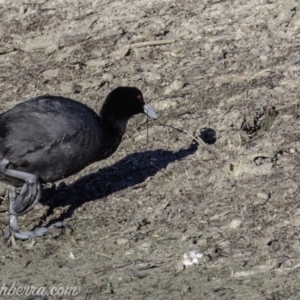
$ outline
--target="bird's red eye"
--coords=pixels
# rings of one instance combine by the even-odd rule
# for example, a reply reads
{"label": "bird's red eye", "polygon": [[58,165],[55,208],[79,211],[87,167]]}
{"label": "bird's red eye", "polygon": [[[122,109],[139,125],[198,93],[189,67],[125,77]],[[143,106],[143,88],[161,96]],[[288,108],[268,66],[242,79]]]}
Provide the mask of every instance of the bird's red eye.
{"label": "bird's red eye", "polygon": [[138,95],[137,98],[138,100],[142,100],[142,95]]}

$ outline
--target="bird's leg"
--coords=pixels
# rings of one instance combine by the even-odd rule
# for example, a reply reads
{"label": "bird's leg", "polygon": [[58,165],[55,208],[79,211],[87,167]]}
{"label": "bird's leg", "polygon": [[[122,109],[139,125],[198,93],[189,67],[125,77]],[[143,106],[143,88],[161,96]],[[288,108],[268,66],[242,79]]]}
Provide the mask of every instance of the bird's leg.
{"label": "bird's leg", "polygon": [[40,198],[41,196],[41,188],[38,177],[33,174],[21,171],[6,168],[10,162],[6,159],[2,159],[0,162],[0,172],[6,176],[22,180],[26,183],[22,187],[20,194],[13,202],[11,206],[11,212],[19,216],[23,215],[32,210]]}
{"label": "bird's leg", "polygon": [[[41,186],[38,178],[36,175],[29,173],[6,168],[8,167],[9,161],[3,158],[0,162],[0,172],[5,175],[10,177],[19,179],[25,181],[25,182],[18,197],[16,194],[15,187],[11,187],[9,191],[9,196],[10,206],[9,210],[10,216],[9,223],[10,231],[6,234],[4,238],[7,239],[12,232],[17,239],[25,240],[34,237],[43,236],[49,232],[49,228],[43,227],[39,227],[32,231],[27,231],[19,232],[17,217],[23,215],[32,210],[41,197]],[[52,226],[58,227],[62,227],[64,223],[60,223]]]}

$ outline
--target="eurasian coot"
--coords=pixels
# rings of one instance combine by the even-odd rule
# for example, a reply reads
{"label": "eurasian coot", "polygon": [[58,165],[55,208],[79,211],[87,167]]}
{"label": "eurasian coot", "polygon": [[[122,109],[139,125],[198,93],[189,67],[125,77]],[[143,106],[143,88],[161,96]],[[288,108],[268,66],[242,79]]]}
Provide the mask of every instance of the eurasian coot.
{"label": "eurasian coot", "polygon": [[[19,231],[17,218],[32,210],[42,195],[40,183],[54,182],[76,173],[92,163],[106,158],[115,152],[118,147],[125,132],[127,121],[135,114],[143,113],[156,120],[157,115],[150,105],[145,103],[142,93],[139,89],[132,87],[118,87],[108,94],[99,115],[84,104],[68,98],[46,95],[31,99],[16,106],[0,115],[0,180],[12,185],[9,191],[10,208],[9,231],[6,238],[13,234],[16,238],[25,240],[31,237],[41,236],[49,233],[49,228],[39,227],[32,231]],[[20,193],[17,197],[14,185],[15,186],[22,186]]]}

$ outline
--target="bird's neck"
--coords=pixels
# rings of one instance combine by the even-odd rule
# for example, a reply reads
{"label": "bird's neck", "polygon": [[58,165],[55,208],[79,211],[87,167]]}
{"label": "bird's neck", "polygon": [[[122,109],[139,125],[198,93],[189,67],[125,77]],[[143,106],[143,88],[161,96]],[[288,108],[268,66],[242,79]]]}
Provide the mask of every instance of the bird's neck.
{"label": "bird's neck", "polygon": [[112,120],[108,118],[104,118],[104,119],[100,117],[99,121],[102,129],[99,134],[99,144],[101,147],[101,152],[97,153],[97,157],[96,157],[95,161],[98,161],[106,158],[113,154],[121,143],[123,135],[124,135],[126,128],[127,120],[121,121],[116,122],[116,119]]}
{"label": "bird's neck", "polygon": [[116,119],[113,117],[107,117],[103,118],[103,117],[101,118],[104,126],[108,128],[109,129],[107,130],[112,132],[112,134],[117,135],[121,137],[125,134],[128,119]]}

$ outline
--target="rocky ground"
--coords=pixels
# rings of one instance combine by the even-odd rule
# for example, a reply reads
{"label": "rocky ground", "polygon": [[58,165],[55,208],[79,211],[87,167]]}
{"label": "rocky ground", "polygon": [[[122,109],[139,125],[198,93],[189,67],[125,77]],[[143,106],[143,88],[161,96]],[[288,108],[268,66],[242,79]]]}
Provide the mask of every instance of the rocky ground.
{"label": "rocky ground", "polygon": [[[138,116],[131,120],[121,146],[111,158],[88,167],[80,173],[55,186],[45,186],[43,198],[35,210],[20,219],[21,228],[29,229],[43,222],[62,218],[74,231],[55,229],[52,235],[28,241],[10,241],[8,245],[0,244],[1,287],[22,286],[46,287],[48,293],[54,287],[78,287],[78,296],[48,294],[48,299],[300,299],[300,226],[299,182],[300,62],[300,3],[296,0],[279,1],[259,0],[189,0],[151,1],[141,0],[63,1],[59,0],[41,1],[0,0],[0,113],[31,97],[48,93],[74,98],[98,111],[108,92],[118,85],[138,86],[159,115],[159,120],[147,122],[145,116]],[[8,203],[3,186],[0,204],[0,229],[7,231]],[[24,299],[24,295],[2,295],[0,299]]]}

